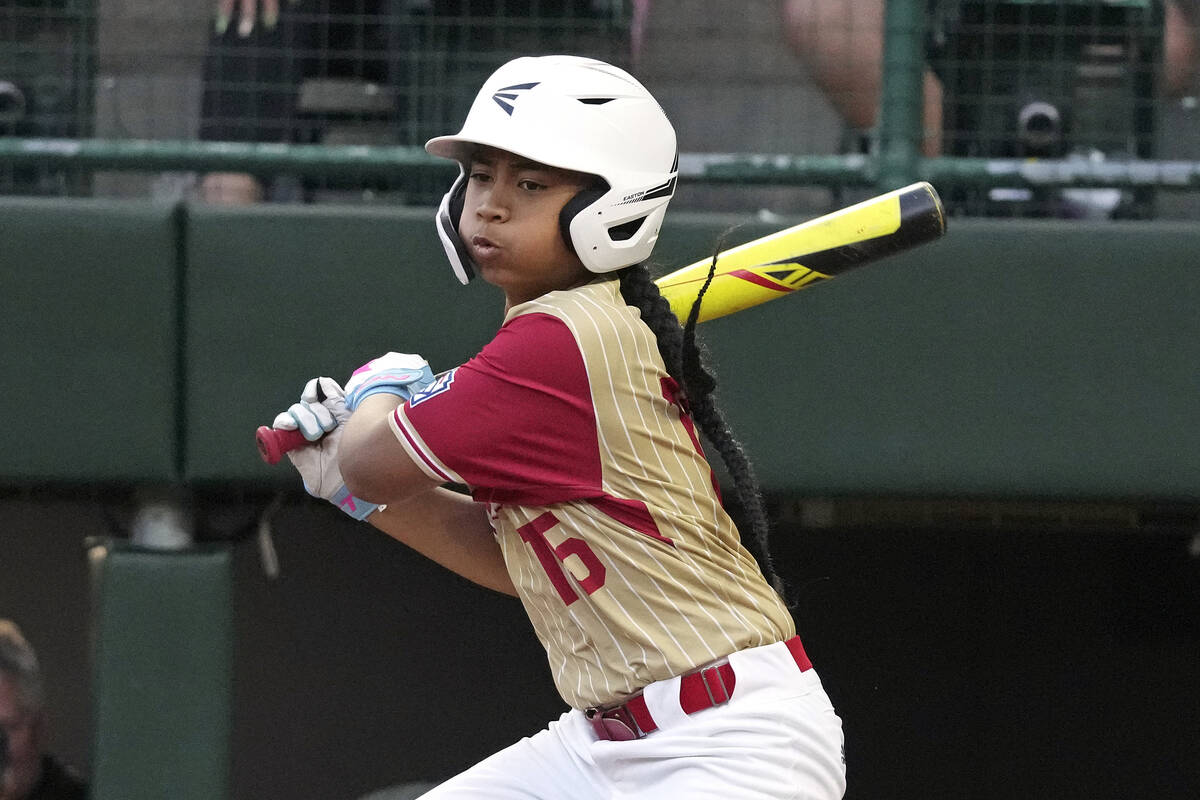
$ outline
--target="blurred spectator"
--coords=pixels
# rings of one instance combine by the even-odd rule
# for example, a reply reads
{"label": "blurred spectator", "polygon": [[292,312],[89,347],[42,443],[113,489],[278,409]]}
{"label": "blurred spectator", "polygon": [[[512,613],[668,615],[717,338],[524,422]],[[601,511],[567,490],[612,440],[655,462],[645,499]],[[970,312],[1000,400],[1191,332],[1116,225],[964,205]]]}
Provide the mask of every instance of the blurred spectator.
{"label": "blurred spectator", "polygon": [[0,618],[0,725],[6,745],[0,758],[3,768],[0,772],[0,800],[81,800],[87,797],[87,787],[81,779],[46,751],[48,736],[42,677],[35,652],[14,623]]}
{"label": "blurred spectator", "polygon": [[1164,87],[1169,97],[1190,96],[1198,90],[1197,78],[1200,61],[1198,54],[1198,37],[1200,33],[1200,0],[1170,0],[1165,7],[1164,55]]}
{"label": "blurred spectator", "polygon": [[[580,43],[545,23],[549,19],[569,20],[606,19],[612,14],[613,0],[216,0],[214,25],[205,60],[200,139],[211,141],[317,144],[419,145],[462,119],[479,83],[509,51],[551,46],[570,50]],[[210,173],[201,180],[200,195],[204,201],[236,205],[271,200],[311,199],[314,183],[268,180],[244,173]],[[429,183],[375,181],[365,186],[349,177],[342,187],[404,192],[406,201],[437,202],[444,190],[444,178],[438,177]],[[636,7],[644,9],[649,0],[636,0]]]}
{"label": "blurred spectator", "polygon": [[[392,9],[414,7],[414,0],[307,0],[303,3],[290,2],[282,15],[279,0],[240,0],[235,11],[234,0],[220,0],[205,62],[200,138],[204,140],[273,143],[312,143],[320,139],[321,129],[329,121],[316,114],[305,118],[299,101],[304,78],[325,78],[335,91],[357,88],[360,94],[398,83],[388,72],[398,62],[388,58],[389,50],[399,48],[402,43],[388,40],[393,27],[385,24]],[[209,202],[237,205],[260,202],[273,194],[271,184],[247,173],[209,173],[201,182],[201,197]],[[383,122],[394,120],[397,109],[387,106]]]}
{"label": "blurred spectator", "polygon": [[[1152,0],[1146,4],[1027,2],[996,0],[927,0],[921,151],[926,156],[1065,159],[1088,165],[1156,158],[1160,99],[1185,97],[1196,90],[1197,57],[1196,22],[1200,15],[1200,0]],[[880,105],[886,0],[780,0],[786,38],[845,123],[841,151],[869,153]],[[975,187],[953,184],[942,196],[952,214],[1087,219],[1148,218],[1156,215],[1156,188],[1013,186]]]}
{"label": "blurred spectator", "polygon": [[[881,86],[885,0],[781,0],[785,35],[794,52],[808,68],[811,76],[850,128],[864,133],[875,126]],[[928,66],[924,73],[923,153],[931,156],[940,153],[942,123],[940,83]]]}
{"label": "blurred spectator", "polygon": [[[885,0],[781,0],[785,34],[794,51],[809,69],[813,78],[849,126],[859,131],[868,131],[875,125],[881,85]],[[1197,22],[1200,18],[1200,0],[1168,0],[1164,10],[1164,46],[1163,89],[1169,97],[1179,97],[1195,91],[1197,67]],[[923,153],[932,156],[940,153],[942,132],[942,94],[939,80],[931,69],[926,68],[924,78]],[[931,15],[936,13],[939,0],[930,0]]]}

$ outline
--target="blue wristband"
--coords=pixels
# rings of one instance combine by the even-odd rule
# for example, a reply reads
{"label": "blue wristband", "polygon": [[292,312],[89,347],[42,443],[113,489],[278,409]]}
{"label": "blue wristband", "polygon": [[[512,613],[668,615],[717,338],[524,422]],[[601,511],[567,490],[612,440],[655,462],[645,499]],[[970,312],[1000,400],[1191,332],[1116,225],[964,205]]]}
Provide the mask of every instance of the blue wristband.
{"label": "blue wristband", "polygon": [[352,411],[360,405],[364,399],[370,396],[382,393],[393,394],[406,401],[410,398],[412,391],[409,385],[385,384],[377,384],[369,387],[365,387],[347,398],[347,408]]}
{"label": "blue wristband", "polygon": [[413,393],[423,390],[433,382],[434,377],[430,368],[426,366],[414,377],[411,370],[398,373],[401,380],[397,380],[397,373],[385,371],[373,376],[347,395],[345,399],[347,409],[354,412],[366,397],[380,393],[387,393],[395,395],[407,401]]}
{"label": "blue wristband", "polygon": [[379,508],[379,504],[369,503],[353,496],[346,487],[342,486],[330,501],[348,515],[357,520],[363,520],[373,512]]}

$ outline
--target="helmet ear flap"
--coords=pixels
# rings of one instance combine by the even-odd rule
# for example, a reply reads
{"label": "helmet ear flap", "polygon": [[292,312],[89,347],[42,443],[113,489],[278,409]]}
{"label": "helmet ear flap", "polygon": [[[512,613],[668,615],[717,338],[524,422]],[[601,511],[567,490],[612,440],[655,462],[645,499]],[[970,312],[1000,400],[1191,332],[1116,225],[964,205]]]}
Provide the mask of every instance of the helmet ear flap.
{"label": "helmet ear flap", "polygon": [[559,215],[559,224],[560,234],[569,251],[575,255],[579,255],[571,235],[570,228],[571,223],[580,212],[597,201],[610,190],[609,184],[598,178],[592,186],[582,190],[578,193],[565,204]]}
{"label": "helmet ear flap", "polygon": [[437,228],[439,236],[453,271],[460,282],[465,285],[475,276],[476,269],[468,251],[458,232],[458,226],[464,209],[467,180],[466,170],[462,170],[458,178],[443,197],[437,213]]}
{"label": "helmet ear flap", "polygon": [[457,229],[457,225],[460,223],[465,203],[466,181],[465,173],[452,186],[449,194],[450,200],[448,210],[452,221]]}

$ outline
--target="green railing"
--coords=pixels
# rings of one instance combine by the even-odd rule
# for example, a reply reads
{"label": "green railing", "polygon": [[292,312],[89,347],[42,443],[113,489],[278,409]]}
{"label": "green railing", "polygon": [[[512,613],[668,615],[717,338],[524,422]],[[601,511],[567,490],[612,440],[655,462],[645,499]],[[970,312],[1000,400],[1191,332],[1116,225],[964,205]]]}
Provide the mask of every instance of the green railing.
{"label": "green railing", "polygon": [[[922,157],[922,82],[929,55],[930,10],[925,0],[886,0],[884,20],[884,49],[878,122],[866,152],[837,154],[692,152],[681,155],[681,177],[687,181],[732,185],[856,186],[889,189],[920,179],[932,180],[941,190],[983,191],[992,187],[1025,188],[1104,188],[1192,191],[1200,186],[1200,162],[1191,158],[1159,159],[1143,142],[1145,131],[1132,130],[1139,143],[1116,157],[1095,158],[1095,153],[1010,153],[978,143],[962,148],[949,141],[942,156]],[[0,136],[0,169],[76,169],[86,171],[236,171],[321,177],[353,175],[355,179],[408,179],[417,174],[446,173],[452,168],[427,156],[416,141],[407,145],[365,144],[276,144],[160,138],[83,138]],[[1052,47],[1067,48],[1062,42],[1087,30],[1109,24],[1099,15],[1123,11],[1133,14],[1126,37],[1132,42],[1121,64],[1096,62],[1098,67],[1126,70],[1107,90],[1133,90],[1156,64],[1162,21],[1162,3],[1139,1],[1058,0],[1051,2],[980,0],[961,4],[959,26],[966,36],[979,36],[989,47],[1029,48],[1023,38],[1019,47],[1004,37],[1039,24]],[[962,56],[943,54],[947,90],[984,108],[991,101],[980,93],[994,84],[1008,67],[981,74],[963,66]],[[1095,123],[1110,95],[1090,95],[1096,107],[1077,113],[1076,126]],[[1024,52],[1014,70],[1051,69]],[[628,5],[614,2],[623,25],[628,26]],[[1145,122],[1140,116],[1131,123],[1134,127]],[[1085,17],[1069,17],[1072,8]],[[967,113],[948,106],[947,113]],[[1129,103],[1144,103],[1132,94]]]}
{"label": "green railing", "polygon": [[[902,142],[895,142],[889,159],[860,155],[822,155],[687,153],[680,156],[680,174],[682,179],[717,184],[780,185],[894,186],[925,179],[942,186],[1105,187],[1127,188],[1150,187],[1172,190],[1200,189],[1200,161],[1091,161],[1080,159],[994,159],[951,157],[922,158]],[[299,145],[150,140],[0,139],[0,164],[100,170],[225,170],[255,172],[288,172],[316,176],[352,173],[365,177],[398,178],[423,172],[451,174],[455,168],[418,147]]]}

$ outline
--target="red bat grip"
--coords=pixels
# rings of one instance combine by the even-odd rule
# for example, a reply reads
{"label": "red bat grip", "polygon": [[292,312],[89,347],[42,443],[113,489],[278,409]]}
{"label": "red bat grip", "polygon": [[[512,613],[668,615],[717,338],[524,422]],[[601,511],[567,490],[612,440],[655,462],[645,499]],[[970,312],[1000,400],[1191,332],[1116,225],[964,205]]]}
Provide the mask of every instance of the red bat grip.
{"label": "red bat grip", "polygon": [[309,445],[310,443],[299,430],[276,429],[266,426],[260,426],[256,432],[256,443],[261,457],[268,464],[273,465],[279,462],[286,453],[292,450]]}

